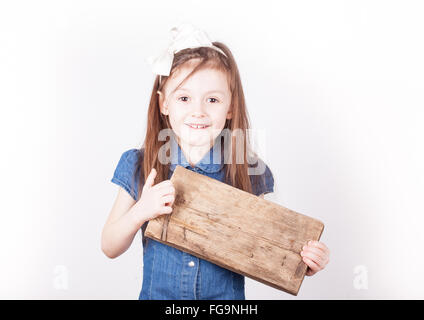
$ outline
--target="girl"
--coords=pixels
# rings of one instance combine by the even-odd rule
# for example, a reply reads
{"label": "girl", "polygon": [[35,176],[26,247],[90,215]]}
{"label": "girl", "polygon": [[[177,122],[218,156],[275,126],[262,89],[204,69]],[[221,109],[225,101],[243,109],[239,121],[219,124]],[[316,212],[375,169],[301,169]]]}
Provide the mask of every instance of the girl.
{"label": "girl", "polygon": [[[145,237],[144,232],[148,221],[164,214],[171,214],[176,192],[170,179],[177,164],[261,197],[275,190],[272,172],[251,149],[246,135],[241,135],[243,148],[242,161],[236,159],[240,154],[234,135],[222,145],[222,132],[248,132],[249,122],[239,72],[233,57],[227,46],[220,42],[211,42],[206,33],[189,24],[182,24],[171,30],[174,40],[166,52],[157,58],[148,60],[156,74],[148,111],[146,135],[143,146],[138,149],[130,149],[122,154],[111,181],[120,186],[117,197],[102,232],[102,250],[110,258],[118,257],[130,247],[136,232],[141,228],[143,240],[143,281],[139,299],[245,299],[243,276],[169,246]],[[308,265],[307,275],[312,275],[325,267],[329,260],[329,249],[322,242],[309,242],[302,250],[303,261]],[[251,162],[264,169],[255,171]],[[163,131],[170,133],[167,137],[163,137]]]}

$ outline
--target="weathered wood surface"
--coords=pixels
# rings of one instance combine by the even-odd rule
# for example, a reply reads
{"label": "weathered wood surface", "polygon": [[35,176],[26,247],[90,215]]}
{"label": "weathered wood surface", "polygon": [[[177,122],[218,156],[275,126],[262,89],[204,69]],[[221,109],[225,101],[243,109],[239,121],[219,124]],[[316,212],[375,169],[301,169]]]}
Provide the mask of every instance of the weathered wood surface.
{"label": "weathered wood surface", "polygon": [[172,213],[150,220],[145,231],[146,236],[238,273],[297,296],[307,268],[300,255],[303,246],[310,240],[319,240],[324,227],[322,222],[291,210],[282,206],[203,175],[191,171],[178,165],[171,178],[176,191]]}

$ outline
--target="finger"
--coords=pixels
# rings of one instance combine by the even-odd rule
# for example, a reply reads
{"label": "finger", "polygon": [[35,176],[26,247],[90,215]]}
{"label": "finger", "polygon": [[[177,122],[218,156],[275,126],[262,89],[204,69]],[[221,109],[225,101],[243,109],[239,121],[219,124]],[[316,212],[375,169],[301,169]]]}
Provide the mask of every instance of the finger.
{"label": "finger", "polygon": [[152,168],[152,169],[146,180],[145,185],[144,183],[143,189],[146,188],[151,188],[153,186],[155,177],[156,177],[157,173],[156,169],[154,168]]}
{"label": "finger", "polygon": [[173,206],[175,199],[175,195],[170,195],[173,197],[171,201],[166,203],[164,204],[168,206]]}
{"label": "finger", "polygon": [[162,181],[154,186],[157,189],[159,189],[163,187],[169,186],[173,186],[172,182],[169,180],[166,180]]}
{"label": "finger", "polygon": [[316,263],[320,268],[323,268],[325,265],[325,259],[322,255],[316,254],[310,251],[303,251],[303,255],[301,252],[302,257],[304,256],[310,259]]}
{"label": "finger", "polygon": [[309,246],[302,251],[307,252],[311,252],[319,256],[320,260],[318,261],[321,267],[323,268],[328,264],[329,260],[329,252],[323,252],[321,249]]}
{"label": "finger", "polygon": [[311,260],[317,265],[321,268],[323,268],[324,264],[324,261],[322,257],[312,252],[308,251],[303,251],[301,254],[302,257],[305,257]]}
{"label": "finger", "polygon": [[175,195],[175,188],[171,186],[169,187],[164,187],[157,190],[158,194],[162,195],[160,196],[171,195]]}
{"label": "finger", "polygon": [[171,203],[174,201],[174,196],[172,195],[168,195],[166,196],[165,196],[161,198],[161,202],[164,204]]}
{"label": "finger", "polygon": [[321,268],[313,261],[307,257],[303,257],[303,260],[306,265],[311,269],[313,273],[315,273],[321,270]]}
{"label": "finger", "polygon": [[159,214],[170,214],[172,212],[173,208],[170,206],[164,206],[159,209]]}
{"label": "finger", "polygon": [[311,276],[315,274],[316,274],[317,271],[313,271],[312,269],[308,267],[306,273],[307,276]]}
{"label": "finger", "polygon": [[302,251],[305,252],[311,252],[316,254],[317,255],[322,256],[320,257],[326,256],[326,253],[321,250],[321,249],[311,246],[304,246]]}
{"label": "finger", "polygon": [[322,257],[324,257],[328,255],[328,254],[321,249],[311,245],[306,245],[302,247],[302,250],[301,255],[303,251],[304,252],[312,252]]}
{"label": "finger", "polygon": [[328,247],[323,243],[318,241],[309,241],[308,244],[309,246],[313,246],[321,250],[326,253],[330,252],[329,251]]}

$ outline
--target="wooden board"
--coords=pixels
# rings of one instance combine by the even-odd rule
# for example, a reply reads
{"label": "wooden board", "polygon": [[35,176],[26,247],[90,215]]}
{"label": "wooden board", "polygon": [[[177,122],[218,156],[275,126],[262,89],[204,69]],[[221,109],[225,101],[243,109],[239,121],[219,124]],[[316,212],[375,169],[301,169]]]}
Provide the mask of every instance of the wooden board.
{"label": "wooden board", "polygon": [[324,227],[322,222],[291,210],[282,206],[226,184],[214,179],[189,170],[178,165],[171,178],[176,191],[172,213],[150,220],[145,231],[146,236],[216,264],[220,266],[294,295],[297,295],[306,272],[307,266],[300,255],[303,246],[310,240],[319,240]]}

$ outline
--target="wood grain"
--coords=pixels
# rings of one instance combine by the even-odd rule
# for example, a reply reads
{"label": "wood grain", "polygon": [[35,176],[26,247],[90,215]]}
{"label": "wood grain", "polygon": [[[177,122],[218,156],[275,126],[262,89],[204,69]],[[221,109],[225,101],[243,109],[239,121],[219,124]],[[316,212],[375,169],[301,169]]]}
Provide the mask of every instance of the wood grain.
{"label": "wood grain", "polygon": [[220,266],[294,295],[297,295],[306,272],[307,267],[300,255],[303,246],[310,240],[319,240],[325,225],[320,221],[286,208],[282,206],[193,171],[177,166],[171,178],[176,191],[176,195],[172,213],[150,220],[145,231],[146,236],[216,264]]}

